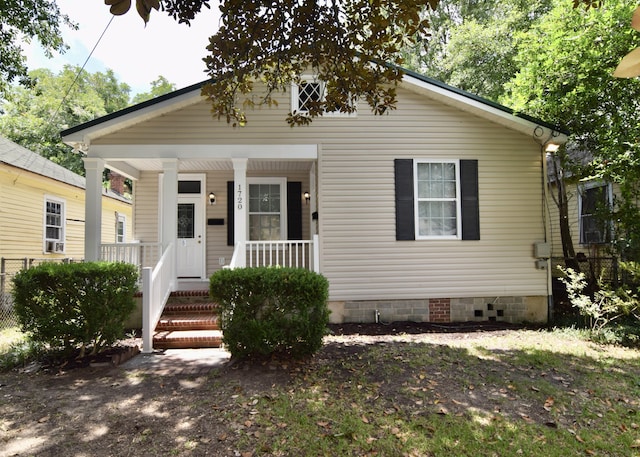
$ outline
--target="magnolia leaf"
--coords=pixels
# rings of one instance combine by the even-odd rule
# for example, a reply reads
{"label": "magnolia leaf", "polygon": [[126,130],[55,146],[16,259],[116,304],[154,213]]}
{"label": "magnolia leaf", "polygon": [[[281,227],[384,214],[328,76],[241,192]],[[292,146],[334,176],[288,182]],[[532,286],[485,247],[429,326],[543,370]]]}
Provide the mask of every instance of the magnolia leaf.
{"label": "magnolia leaf", "polygon": [[636,48],[625,56],[621,61],[615,70],[613,74],[614,77],[623,78],[628,78],[635,77],[640,75],[640,48]]}
{"label": "magnolia leaf", "polygon": [[105,0],[105,5],[111,5],[110,9],[110,13],[117,16],[125,14],[129,10],[131,6],[131,0]]}
{"label": "magnolia leaf", "polygon": [[631,27],[638,31],[640,31],[640,6],[635,9],[633,14],[631,23]]}

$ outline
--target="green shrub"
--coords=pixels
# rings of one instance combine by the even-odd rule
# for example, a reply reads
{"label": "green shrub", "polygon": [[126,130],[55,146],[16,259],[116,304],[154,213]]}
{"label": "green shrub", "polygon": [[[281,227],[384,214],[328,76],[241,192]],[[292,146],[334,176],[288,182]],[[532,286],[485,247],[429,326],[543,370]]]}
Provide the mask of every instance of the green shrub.
{"label": "green shrub", "polygon": [[590,295],[586,295],[587,285],[584,273],[579,273],[571,269],[560,268],[565,276],[560,279],[566,286],[568,296],[572,306],[578,309],[580,314],[585,320],[586,326],[589,330],[589,338],[594,342],[613,344],[622,344],[626,346],[638,346],[640,339],[640,329],[638,325],[640,318],[640,300],[637,294],[637,290],[632,290],[623,287],[613,290],[598,277],[597,284],[597,290]]}
{"label": "green shrub", "polygon": [[15,310],[22,330],[31,334],[31,339],[37,342],[46,344],[52,349],[67,352],[80,348],[82,357],[87,347],[92,347],[92,353],[96,353],[124,335],[124,323],[135,307],[134,294],[136,292],[137,270],[133,265],[120,263],[94,262],[90,263],[58,264],[46,263],[33,268],[20,271],[14,278],[14,298]]}
{"label": "green shrub", "polygon": [[322,338],[326,333],[329,315],[327,306],[328,292],[328,282],[322,275],[303,269],[262,267],[264,268],[245,268],[219,271],[210,277],[210,296],[221,306],[221,321],[223,333],[223,341],[233,357],[244,358],[258,358],[274,355],[287,355],[298,357],[312,354],[322,347]]}

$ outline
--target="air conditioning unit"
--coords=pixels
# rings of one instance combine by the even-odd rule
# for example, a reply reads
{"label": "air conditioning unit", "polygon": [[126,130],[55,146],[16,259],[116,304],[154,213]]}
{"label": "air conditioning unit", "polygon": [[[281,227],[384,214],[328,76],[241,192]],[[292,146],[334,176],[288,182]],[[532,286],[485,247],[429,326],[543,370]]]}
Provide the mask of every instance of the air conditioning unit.
{"label": "air conditioning unit", "polygon": [[51,253],[63,253],[64,251],[64,242],[48,241],[46,243],[46,252]]}

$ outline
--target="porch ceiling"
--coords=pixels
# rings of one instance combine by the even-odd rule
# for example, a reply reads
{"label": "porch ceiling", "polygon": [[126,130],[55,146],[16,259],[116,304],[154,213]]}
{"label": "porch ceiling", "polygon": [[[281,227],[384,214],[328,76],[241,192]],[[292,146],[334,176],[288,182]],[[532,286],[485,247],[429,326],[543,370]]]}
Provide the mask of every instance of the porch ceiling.
{"label": "porch ceiling", "polygon": [[[271,160],[249,159],[247,165],[247,171],[271,172],[275,171],[280,172],[305,172],[310,171],[313,161],[307,160]],[[233,164],[231,160],[227,159],[180,159],[178,163],[178,172],[233,171]],[[106,167],[118,171],[130,176],[132,171],[152,171],[163,172],[163,159],[132,159],[124,161],[106,161]]]}

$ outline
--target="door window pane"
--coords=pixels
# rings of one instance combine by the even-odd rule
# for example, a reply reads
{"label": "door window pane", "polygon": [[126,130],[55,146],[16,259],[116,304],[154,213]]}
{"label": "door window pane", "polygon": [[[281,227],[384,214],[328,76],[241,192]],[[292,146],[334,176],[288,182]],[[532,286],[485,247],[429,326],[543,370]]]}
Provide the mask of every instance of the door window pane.
{"label": "door window pane", "polygon": [[195,204],[191,203],[179,203],[178,208],[177,237],[182,239],[187,238],[194,238],[195,228]]}

